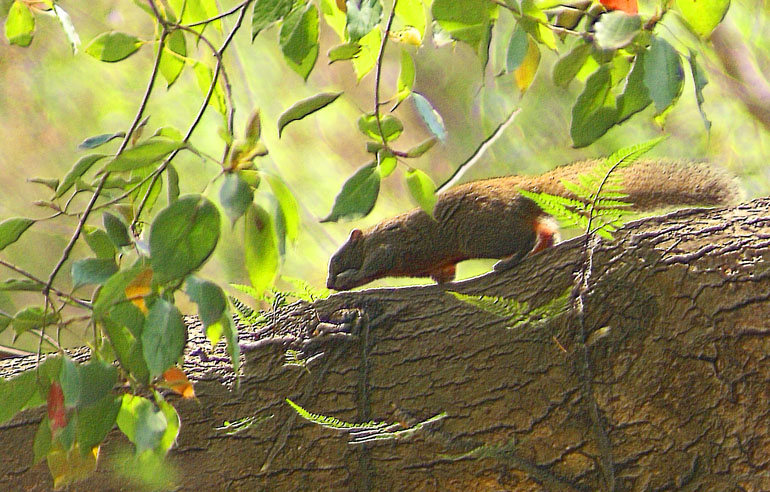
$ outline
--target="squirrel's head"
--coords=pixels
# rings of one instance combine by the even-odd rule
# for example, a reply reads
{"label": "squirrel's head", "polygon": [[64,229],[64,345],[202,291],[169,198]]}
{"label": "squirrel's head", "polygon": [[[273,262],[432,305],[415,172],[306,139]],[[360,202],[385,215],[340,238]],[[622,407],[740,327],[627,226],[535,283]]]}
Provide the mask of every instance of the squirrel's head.
{"label": "squirrel's head", "polygon": [[337,290],[347,290],[363,284],[361,280],[361,270],[365,256],[363,239],[364,235],[360,229],[353,229],[348,239],[331,258],[329,265],[329,273],[327,281],[327,288]]}

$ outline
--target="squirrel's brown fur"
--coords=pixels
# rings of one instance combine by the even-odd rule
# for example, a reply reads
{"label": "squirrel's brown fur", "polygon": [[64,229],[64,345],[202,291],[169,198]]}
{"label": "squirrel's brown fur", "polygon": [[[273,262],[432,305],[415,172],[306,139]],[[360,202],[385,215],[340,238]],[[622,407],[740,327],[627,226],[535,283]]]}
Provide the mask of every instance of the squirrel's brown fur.
{"label": "squirrel's brown fur", "polygon": [[[533,202],[517,193],[521,189],[572,198],[577,198],[562,185],[562,180],[576,182],[578,174],[586,172],[601,161],[589,160],[562,166],[538,176],[509,176],[470,182],[450,189],[438,196],[433,218],[419,208],[384,221],[365,231],[354,229],[346,243],[331,257],[327,287],[337,290],[347,290],[386,276],[430,277],[440,283],[454,280],[456,263],[471,258],[490,258],[505,259],[508,264],[515,263],[528,254],[549,247],[558,231],[552,219]],[[622,176],[623,190],[635,210],[649,210],[677,205],[714,205],[730,203],[738,197],[738,187],[734,180],[723,171],[705,163],[662,160],[640,160],[616,172]]]}

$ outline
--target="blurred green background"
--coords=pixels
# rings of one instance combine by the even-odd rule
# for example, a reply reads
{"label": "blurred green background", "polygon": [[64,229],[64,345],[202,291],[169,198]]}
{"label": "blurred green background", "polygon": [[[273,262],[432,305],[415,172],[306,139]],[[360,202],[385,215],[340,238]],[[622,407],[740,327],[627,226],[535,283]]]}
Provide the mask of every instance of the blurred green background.
{"label": "blurred green background", "polygon": [[[50,190],[27,179],[37,177],[61,177],[83,153],[76,146],[89,136],[126,129],[134,115],[150,73],[154,49],[152,19],[130,1],[59,1],[70,16],[84,44],[74,57],[56,18],[37,16],[36,38],[28,49],[10,47],[4,37],[0,44],[0,219],[15,216],[45,217],[52,211],[32,205],[34,201],[50,199]],[[236,136],[255,107],[262,111],[263,137],[270,153],[256,164],[283,177],[301,204],[303,223],[299,240],[288,248],[281,274],[305,279],[313,286],[324,286],[328,259],[353,227],[365,227],[415,206],[405,192],[402,169],[384,181],[377,204],[369,216],[353,223],[321,224],[344,180],[370,158],[355,122],[360,114],[373,108],[373,73],[358,83],[349,63],[328,64],[324,52],[339,42],[334,33],[321,20],[321,55],[306,84],[286,66],[278,48],[276,27],[268,28],[252,43],[248,16],[225,57],[236,101]],[[447,140],[413,163],[441,184],[512,109],[521,106],[521,114],[466,176],[465,180],[515,173],[537,173],[569,161],[602,155],[661,134],[650,107],[585,149],[573,149],[569,135],[572,106],[583,85],[575,80],[565,89],[553,86],[550,73],[558,55],[543,49],[539,71],[529,91],[521,97],[510,76],[498,77],[513,24],[509,16],[502,12],[492,43],[491,63],[484,74],[476,55],[464,44],[435,47],[428,40],[422,48],[390,43],[383,71],[383,99],[395,93],[400,48],[412,50],[417,66],[416,90],[424,94],[441,114],[448,131]],[[769,194],[770,170],[766,163],[770,142],[767,131],[751,117],[739,101],[726,90],[721,67],[706,46],[700,59],[710,81],[704,91],[706,112],[713,125],[709,134],[701,122],[688,70],[682,98],[667,118],[664,131],[671,136],[654,150],[652,155],[712,160],[739,177],[747,198]],[[74,218],[38,223],[17,243],[3,251],[3,257],[46,279],[75,225]],[[193,119],[202,98],[191,70],[187,69],[169,91],[161,78],[146,110],[151,117],[145,136],[161,126],[172,125],[184,131]],[[740,31],[762,73],[768,73],[768,7],[764,1],[739,1],[732,4],[726,20]],[[226,224],[215,256],[202,274],[223,284],[248,282],[240,250],[242,227]],[[131,32],[149,43],[128,59],[116,64],[100,63],[82,51],[94,36],[109,30]],[[220,182],[212,183],[220,168],[185,151],[175,161],[183,192],[204,192],[215,199]],[[322,91],[345,91],[345,96],[321,112],[289,126],[278,139],[276,118],[296,101]],[[192,138],[194,146],[216,156],[222,155],[221,117],[210,108]],[[405,150],[429,136],[409,99],[395,111],[407,128],[394,147]],[[683,53],[682,42],[694,42],[672,15],[658,29]],[[40,301],[39,296],[0,296],[0,308],[10,313]],[[492,261],[475,261],[459,266],[459,278],[489,270]],[[383,279],[370,286],[414,284],[416,279]],[[210,61],[210,55],[188,42],[188,56]],[[90,254],[84,246],[74,251],[75,260]],[[219,1],[221,11],[234,6],[236,1]],[[11,1],[0,0],[3,20]],[[0,335],[0,344],[8,344],[11,330]],[[85,195],[75,201],[75,209],[85,206]],[[206,30],[213,40],[221,41],[221,34]],[[235,18],[226,18],[225,29],[231,27]],[[156,211],[164,206],[163,197],[155,206]],[[15,275],[4,269],[2,279]],[[116,141],[104,148],[115,150]],[[91,222],[100,224],[100,213]]]}

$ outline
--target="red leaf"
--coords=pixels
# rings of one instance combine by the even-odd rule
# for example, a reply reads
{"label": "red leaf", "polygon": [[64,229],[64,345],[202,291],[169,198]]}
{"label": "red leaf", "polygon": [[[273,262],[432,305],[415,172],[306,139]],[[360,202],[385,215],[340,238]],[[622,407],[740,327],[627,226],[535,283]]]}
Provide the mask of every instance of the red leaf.
{"label": "red leaf", "polygon": [[620,10],[629,14],[634,15],[638,13],[638,7],[637,0],[600,0],[600,3],[604,6],[609,10]]}
{"label": "red leaf", "polygon": [[48,416],[52,433],[54,433],[59,429],[63,429],[67,424],[66,410],[64,403],[64,397],[62,389],[58,382],[53,382],[50,388],[48,398]]}

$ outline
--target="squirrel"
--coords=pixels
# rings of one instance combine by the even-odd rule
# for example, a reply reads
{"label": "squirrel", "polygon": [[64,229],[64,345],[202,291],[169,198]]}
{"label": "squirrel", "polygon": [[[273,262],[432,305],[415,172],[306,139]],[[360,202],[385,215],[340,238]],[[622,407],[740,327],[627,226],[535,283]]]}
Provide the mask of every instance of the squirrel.
{"label": "squirrel", "polygon": [[[493,267],[498,271],[519,262],[525,257],[554,245],[558,240],[558,224],[532,201],[517,192],[521,189],[578,199],[562,185],[562,180],[576,182],[580,174],[588,171],[601,160],[585,160],[562,166],[537,176],[506,176],[470,182],[451,188],[438,195],[433,217],[419,208],[386,220],[366,230],[353,229],[348,239],[330,259],[327,287],[336,290],[348,290],[384,277],[430,277],[440,284],[454,280],[457,263],[468,259],[481,258],[502,259]],[[738,198],[737,182],[724,171],[706,163],[674,160],[641,160],[615,171],[621,176],[623,188],[634,210],[643,211],[678,205],[718,205],[731,203]]]}

